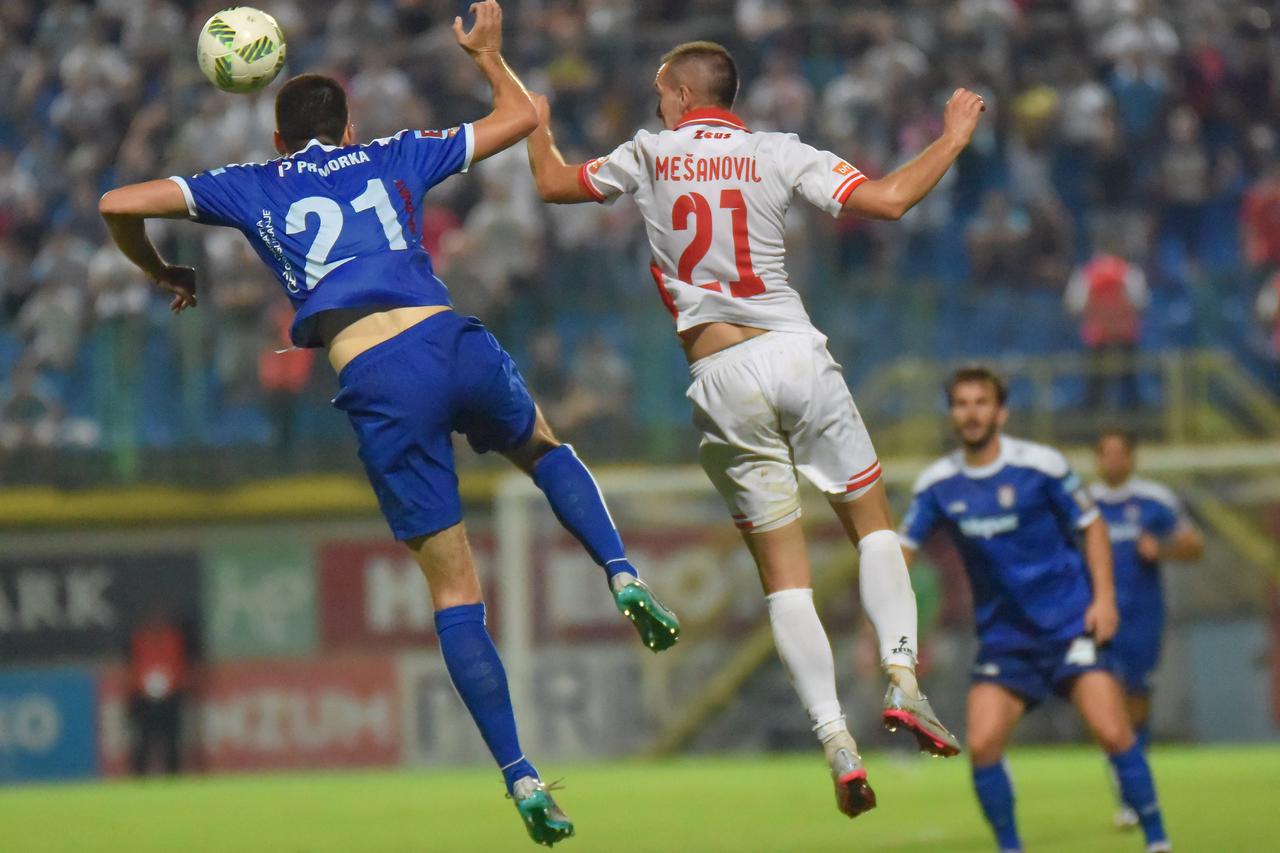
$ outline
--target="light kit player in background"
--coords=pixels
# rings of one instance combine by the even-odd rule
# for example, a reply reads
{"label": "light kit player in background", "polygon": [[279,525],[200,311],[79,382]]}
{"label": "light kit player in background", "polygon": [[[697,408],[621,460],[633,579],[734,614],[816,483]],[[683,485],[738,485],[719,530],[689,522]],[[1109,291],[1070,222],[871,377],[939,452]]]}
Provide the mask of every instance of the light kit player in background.
{"label": "light kit player in background", "polygon": [[450,434],[462,431],[476,451],[498,450],[533,477],[560,520],[605,570],[616,602],[654,651],[669,647],[678,638],[678,622],[637,578],[593,478],[568,445],[559,444],[538,411],[514,362],[477,319],[457,316],[422,244],[421,198],[431,186],[522,139],[537,125],[530,97],[501,57],[501,8],[491,0],[471,5],[476,22],[469,32],[455,19],[455,36],[493,88],[493,111],[472,124],[443,131],[409,131],[356,145],[341,85],[317,74],[296,77],[283,86],[276,101],[278,159],[263,164],[226,166],[188,178],[171,178],[123,187],[106,193],[99,207],[122,253],[174,295],[175,313],[196,305],[195,270],[165,263],[146,236],[146,217],[189,217],[203,224],[231,226],[243,232],[283,285],[297,310],[290,335],[299,347],[325,347],[340,380],[335,405],[347,414],[358,436],[359,453],[394,536],[408,545],[429,582],[441,651],[454,684],[486,741],[533,840],[550,845],[574,832],[520,748],[505,672],[487,630],[480,586],[463,525]]}
{"label": "light kit player in background", "polygon": [[[1164,485],[1134,476],[1137,439],[1125,431],[1110,431],[1100,434],[1095,447],[1096,470],[1100,480],[1089,489],[1108,525],[1113,554],[1116,594],[1120,625],[1110,647],[1114,669],[1124,688],[1127,709],[1140,747],[1146,752],[1150,741],[1152,678],[1159,660],[1165,613],[1161,579],[1161,563],[1167,560],[1183,561],[1196,560],[1203,554],[1204,542],[1202,534],[1188,516],[1176,495]],[[1114,823],[1122,828],[1138,825],[1138,815],[1121,801]]]}
{"label": "light kit player in background", "polygon": [[933,464],[918,477],[901,536],[908,562],[935,530],[943,529],[957,545],[971,584],[979,646],[968,699],[967,738],[975,790],[1002,852],[1022,850],[1014,813],[1014,793],[1003,754],[1017,720],[1052,693],[1069,699],[1109,758],[1125,800],[1139,814],[1149,853],[1172,850],[1164,830],[1149,764],[1128,720],[1121,686],[1110,670],[1106,645],[1115,634],[1118,622],[1107,523],[1062,454],[1051,448],[1005,436],[1007,389],[1001,377],[984,367],[968,367],[955,372],[946,387],[952,425],[962,448]]}
{"label": "light kit player in background", "polygon": [[729,51],[712,42],[690,42],[666,54],[654,80],[663,132],[642,131],[609,154],[578,165],[566,164],[552,139],[548,101],[535,94],[541,125],[527,140],[531,166],[541,198],[554,203],[607,202],[632,194],[644,217],[653,256],[652,273],[691,367],[690,401],[701,433],[701,464],[727,503],[759,570],[777,649],[824,748],[841,811],[852,817],[874,807],[875,798],[838,699],[832,650],[814,605],[810,568],[801,521],[797,471],[822,490],[859,553],[862,604],[877,632],[881,662],[891,682],[882,713],[886,726],[910,728],[923,748],[937,755],[956,755],[960,745],[936,717],[916,682],[917,618],[915,598],[893,525],[875,450],[841,373],[787,277],[784,240],[786,212],[797,195],[830,215],[898,219],[932,189],[970,141],[983,106],[980,96],[958,89],[945,107],[943,134],[914,160],[881,180],[870,180],[850,163],[783,133],[753,133],[732,110],[740,82]]}

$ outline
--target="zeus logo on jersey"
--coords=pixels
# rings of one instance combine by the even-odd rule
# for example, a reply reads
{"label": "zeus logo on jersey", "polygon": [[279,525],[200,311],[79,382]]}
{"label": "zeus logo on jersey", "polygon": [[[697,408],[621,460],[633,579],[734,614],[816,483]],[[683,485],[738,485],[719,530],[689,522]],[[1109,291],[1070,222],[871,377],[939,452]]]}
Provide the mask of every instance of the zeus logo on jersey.
{"label": "zeus logo on jersey", "polygon": [[958,525],[962,533],[967,537],[989,539],[999,535],[1017,530],[1019,525],[1019,517],[1014,513],[1004,515],[987,517],[966,518],[959,521]]}
{"label": "zeus logo on jersey", "polygon": [[728,156],[711,158],[695,157],[691,155],[658,157],[655,161],[655,180],[680,181],[710,181],[733,180],[754,183],[762,182],[757,169],[756,158]]}
{"label": "zeus logo on jersey", "polygon": [[694,139],[727,139],[731,137],[730,132],[714,131],[710,131],[703,129],[697,129],[694,134]]}
{"label": "zeus logo on jersey", "polygon": [[302,160],[283,159],[278,166],[278,176],[282,177],[295,168],[298,174],[309,172],[325,177],[334,172],[349,166],[371,162],[369,155],[365,152],[359,150],[332,158],[321,165]]}

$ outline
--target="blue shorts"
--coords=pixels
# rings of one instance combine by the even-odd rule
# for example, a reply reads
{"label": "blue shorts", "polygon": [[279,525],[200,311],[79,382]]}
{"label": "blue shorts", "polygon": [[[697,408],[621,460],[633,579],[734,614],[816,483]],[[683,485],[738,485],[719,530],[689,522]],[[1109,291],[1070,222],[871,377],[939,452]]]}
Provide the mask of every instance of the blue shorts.
{"label": "blue shorts", "polygon": [[994,683],[1004,687],[1024,699],[1029,709],[1035,707],[1052,693],[1065,698],[1077,677],[1086,672],[1098,670],[1111,671],[1109,647],[1098,648],[1090,637],[1078,637],[1070,641],[1048,644],[1038,649],[1013,651],[980,649],[970,677],[973,683]]}
{"label": "blue shorts", "polygon": [[1163,618],[1122,617],[1119,629],[1110,644],[1113,670],[1129,694],[1145,695],[1151,692],[1153,675],[1158,663],[1163,629]]}
{"label": "blue shorts", "polygon": [[452,432],[462,432],[476,452],[511,450],[525,443],[534,431],[535,404],[514,361],[477,319],[445,310],[356,356],[339,374],[340,391],[332,403],[348,415],[358,438],[359,453],[384,515],[396,539],[404,540],[433,533],[461,522],[462,511],[452,445]]}

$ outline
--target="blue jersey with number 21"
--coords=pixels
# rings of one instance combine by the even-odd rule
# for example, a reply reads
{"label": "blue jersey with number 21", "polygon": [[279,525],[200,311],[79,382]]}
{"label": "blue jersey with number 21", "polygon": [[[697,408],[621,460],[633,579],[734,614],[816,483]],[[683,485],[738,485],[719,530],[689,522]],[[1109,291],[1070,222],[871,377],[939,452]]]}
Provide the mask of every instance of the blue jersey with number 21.
{"label": "blue jersey with number 21", "polygon": [[201,223],[234,227],[243,232],[285,289],[297,312],[290,334],[294,344],[305,348],[323,345],[312,322],[318,313],[334,309],[451,305],[447,287],[434,275],[431,259],[422,244],[420,203],[425,192],[440,181],[469,167],[475,145],[470,124],[444,131],[406,131],[365,144],[335,147],[314,140],[294,154],[259,164],[228,165],[186,178],[171,178],[182,188],[191,218]]}

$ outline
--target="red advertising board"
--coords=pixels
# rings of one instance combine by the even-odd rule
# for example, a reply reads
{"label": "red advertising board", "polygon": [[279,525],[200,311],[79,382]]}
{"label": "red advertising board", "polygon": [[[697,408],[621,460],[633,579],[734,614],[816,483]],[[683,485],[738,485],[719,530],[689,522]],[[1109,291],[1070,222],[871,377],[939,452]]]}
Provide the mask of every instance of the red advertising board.
{"label": "red advertising board", "polygon": [[[435,644],[434,614],[427,585],[410,552],[402,544],[380,541],[345,541],[326,544],[319,549],[319,588],[322,644],[329,648],[386,649]],[[472,550],[482,581],[489,575],[493,543],[487,537],[472,538]],[[490,633],[497,634],[497,614],[493,595],[486,591]]]}
{"label": "red advertising board", "polygon": [[[350,656],[333,659],[287,660],[224,664],[207,667],[186,712],[189,769],[211,771],[378,766],[398,763],[401,750],[401,704],[393,659],[388,656]],[[127,700],[121,671],[112,670],[101,678],[99,705],[101,768],[105,775],[120,775],[128,769]]]}

